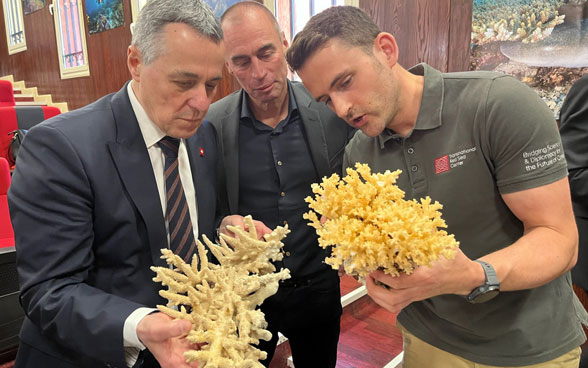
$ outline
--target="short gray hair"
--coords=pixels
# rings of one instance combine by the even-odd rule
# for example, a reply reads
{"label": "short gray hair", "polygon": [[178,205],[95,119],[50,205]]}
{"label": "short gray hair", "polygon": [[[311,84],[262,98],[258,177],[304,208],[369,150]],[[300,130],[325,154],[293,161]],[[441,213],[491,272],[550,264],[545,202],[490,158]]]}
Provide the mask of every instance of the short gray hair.
{"label": "short gray hair", "polygon": [[282,34],[280,26],[277,20],[274,15],[265,5],[255,1],[249,0],[247,1],[241,1],[237,2],[229,7],[222,15],[220,21],[221,25],[228,21],[238,19],[242,19],[242,15],[244,11],[249,10],[258,10],[265,14],[274,26],[281,41],[282,38]]}
{"label": "short gray hair", "polygon": [[160,54],[164,46],[161,41],[161,37],[165,26],[171,23],[183,23],[189,26],[195,31],[205,37],[218,44],[222,41],[223,35],[219,22],[212,12],[209,6],[201,0],[149,0],[141,10],[134,27],[134,31],[131,44],[137,47],[141,54],[145,65],[153,62]]}

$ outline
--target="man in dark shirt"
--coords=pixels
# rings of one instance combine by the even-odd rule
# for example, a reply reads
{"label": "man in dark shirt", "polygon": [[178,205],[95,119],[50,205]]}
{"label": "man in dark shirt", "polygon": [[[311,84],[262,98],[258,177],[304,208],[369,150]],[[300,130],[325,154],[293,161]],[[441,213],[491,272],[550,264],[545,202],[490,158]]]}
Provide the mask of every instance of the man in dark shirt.
{"label": "man in dark shirt", "polygon": [[[560,131],[569,173],[569,181],[573,208],[579,235],[578,260],[571,272],[575,290],[584,306],[588,308],[588,298],[587,294],[588,288],[588,160],[586,139],[588,135],[588,73],[572,85],[565,99],[560,112]],[[584,343],[580,365],[580,368],[588,368],[588,348]]]}
{"label": "man in dark shirt", "polygon": [[287,66],[284,55],[288,43],[270,11],[261,4],[254,2],[240,2],[228,9],[220,19],[225,36],[225,60],[228,68],[243,88],[212,105],[207,116],[218,131],[224,164],[219,171],[219,204],[223,219],[218,230],[225,233],[227,225],[243,225],[242,216],[251,214],[257,221],[258,234],[264,234],[279,225],[288,225],[292,231],[284,241],[284,258],[276,267],[290,269],[292,278],[281,283],[278,293],[265,301],[261,307],[273,336],[270,342],[261,342],[260,348],[268,353],[264,365],[269,365],[276,346],[279,331],[288,337],[296,367],[335,367],[341,310],[338,273],[324,263],[325,251],[318,246],[317,236],[301,217],[308,208],[303,199],[311,193],[311,184],[319,181],[321,177],[341,170],[343,150],[353,131],[324,105],[315,102],[301,84],[287,81]]}

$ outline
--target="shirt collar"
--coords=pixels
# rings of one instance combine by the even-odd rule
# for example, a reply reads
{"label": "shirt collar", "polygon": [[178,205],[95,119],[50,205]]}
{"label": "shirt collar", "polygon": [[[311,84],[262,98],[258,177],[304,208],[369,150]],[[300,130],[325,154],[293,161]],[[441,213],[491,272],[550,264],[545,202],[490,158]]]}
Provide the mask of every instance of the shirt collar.
{"label": "shirt collar", "polygon": [[[407,70],[415,75],[424,76],[424,85],[422,98],[416,123],[413,130],[424,130],[437,128],[442,125],[442,111],[444,96],[444,91],[443,74],[425,63],[420,63]],[[402,136],[386,128],[378,137],[380,148],[383,149],[386,142],[392,139],[402,139]]]}
{"label": "shirt collar", "polygon": [[[242,92],[241,110],[241,114],[240,116],[241,120],[246,119],[250,119],[253,121],[257,121],[253,113],[250,108],[247,96],[248,96],[246,92]],[[287,79],[288,96],[289,100],[288,107],[288,112],[286,120],[288,122],[294,111],[298,111],[297,103],[296,102],[293,91],[293,88],[290,81]]]}
{"label": "shirt collar", "polygon": [[127,86],[127,90],[131,104],[133,110],[136,117],[147,148],[149,149],[160,141],[166,134],[151,120],[142,106],[138,100],[131,86],[132,80]]}

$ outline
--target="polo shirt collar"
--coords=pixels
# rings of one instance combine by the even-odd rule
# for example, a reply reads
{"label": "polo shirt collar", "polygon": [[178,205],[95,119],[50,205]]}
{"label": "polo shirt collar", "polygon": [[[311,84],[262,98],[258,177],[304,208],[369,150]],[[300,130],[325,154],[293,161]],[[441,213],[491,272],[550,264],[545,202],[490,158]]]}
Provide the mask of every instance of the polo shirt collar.
{"label": "polo shirt collar", "polygon": [[[413,130],[424,130],[437,128],[442,125],[442,111],[444,96],[444,91],[443,76],[441,72],[431,67],[425,63],[420,63],[407,70],[416,75],[424,76],[424,85],[422,98],[416,123]],[[378,137],[380,148],[383,149],[386,142],[392,139],[402,139],[402,136],[386,128]]]}

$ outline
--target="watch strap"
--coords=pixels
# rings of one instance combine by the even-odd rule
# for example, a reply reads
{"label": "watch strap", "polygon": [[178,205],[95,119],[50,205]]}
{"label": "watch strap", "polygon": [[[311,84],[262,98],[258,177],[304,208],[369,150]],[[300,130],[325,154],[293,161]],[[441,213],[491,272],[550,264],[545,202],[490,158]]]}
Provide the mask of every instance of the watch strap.
{"label": "watch strap", "polygon": [[474,261],[480,264],[481,264],[484,270],[486,279],[485,282],[487,284],[492,284],[499,285],[499,281],[495,270],[490,264],[484,261],[480,260],[476,260]]}
{"label": "watch strap", "polygon": [[466,296],[467,301],[471,303],[483,303],[493,298],[498,294],[500,290],[500,286],[498,278],[496,272],[492,266],[488,263],[480,260],[475,260],[475,262],[479,263],[483,268],[485,275],[485,282],[481,285],[473,289],[470,294]]}

